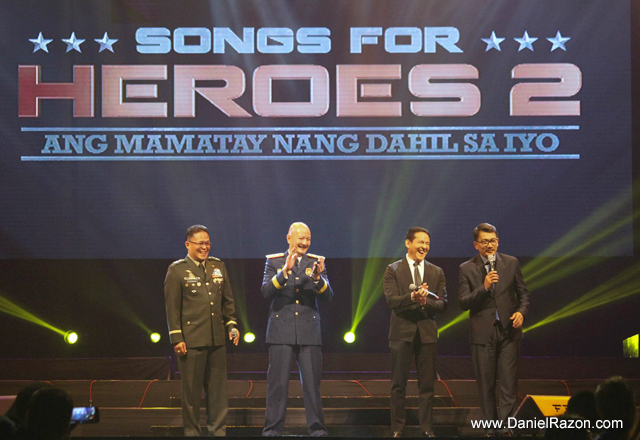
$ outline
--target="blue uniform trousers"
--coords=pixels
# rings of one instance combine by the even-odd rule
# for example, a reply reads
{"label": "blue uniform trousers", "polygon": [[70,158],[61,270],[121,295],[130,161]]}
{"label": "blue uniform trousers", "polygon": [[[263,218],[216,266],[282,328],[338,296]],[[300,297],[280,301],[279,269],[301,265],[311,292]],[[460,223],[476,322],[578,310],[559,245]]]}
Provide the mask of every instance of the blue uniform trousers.
{"label": "blue uniform trousers", "polygon": [[269,366],[267,378],[267,390],[265,424],[262,436],[281,436],[285,422],[291,363],[294,355],[297,361],[302,387],[307,425],[310,436],[327,436],[328,432],[324,424],[324,420],[320,390],[322,363],[322,357],[321,346],[311,345],[304,346],[296,345],[274,345],[269,345]]}

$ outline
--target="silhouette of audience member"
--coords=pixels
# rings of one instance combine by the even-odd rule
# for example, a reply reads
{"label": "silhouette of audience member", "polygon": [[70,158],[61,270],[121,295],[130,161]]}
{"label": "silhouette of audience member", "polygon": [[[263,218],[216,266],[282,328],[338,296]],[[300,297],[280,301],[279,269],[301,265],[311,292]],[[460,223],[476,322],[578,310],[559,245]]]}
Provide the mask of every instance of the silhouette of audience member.
{"label": "silhouette of audience member", "polygon": [[600,420],[609,421],[622,420],[623,424],[623,428],[614,428],[604,429],[595,440],[626,440],[634,422],[635,416],[635,401],[633,389],[619,376],[615,376],[608,379],[597,387],[595,395],[596,399],[596,404]]}
{"label": "silhouette of audience member", "polygon": [[544,439],[551,440],[591,440],[591,433],[584,425],[585,419],[579,416],[568,413],[565,414],[557,418],[560,424],[563,420],[568,421],[572,421],[575,426],[581,426],[578,428],[570,428],[550,427],[545,430]]}
{"label": "silhouette of audience member", "polygon": [[591,427],[590,431],[593,433],[596,432],[596,424],[599,418],[596,405],[595,394],[593,391],[588,390],[584,390],[577,393],[569,399],[566,411],[566,414],[578,416],[589,421]]}
{"label": "silhouette of audience member", "polygon": [[51,385],[44,382],[37,382],[27,386],[18,392],[14,401],[5,414],[0,420],[0,439],[12,439],[18,434],[25,430],[26,418],[26,413],[31,399],[34,393],[45,388],[51,388]]}
{"label": "silhouette of audience member", "polygon": [[71,429],[70,423],[73,407],[73,401],[65,390],[53,388],[44,388],[34,393],[30,401],[26,414],[26,430],[24,439],[31,440],[59,440],[68,437]]}

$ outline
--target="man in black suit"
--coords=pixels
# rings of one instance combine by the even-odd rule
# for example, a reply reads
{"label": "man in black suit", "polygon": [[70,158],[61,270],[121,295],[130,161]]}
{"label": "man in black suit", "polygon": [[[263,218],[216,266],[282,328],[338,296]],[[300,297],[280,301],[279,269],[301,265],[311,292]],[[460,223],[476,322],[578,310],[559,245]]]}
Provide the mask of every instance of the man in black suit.
{"label": "man in black suit", "polygon": [[318,301],[329,302],[334,296],[327,276],[324,257],[308,253],[311,240],[311,233],[307,225],[297,222],[291,225],[286,237],[289,247],[287,252],[269,255],[267,257],[261,292],[266,299],[271,300],[266,340],[269,348],[269,366],[267,376],[267,391],[264,429],[262,436],[281,436],[285,423],[288,389],[292,359],[296,359],[302,384],[306,418],[309,435],[313,437],[329,436],[325,426],[320,389],[322,364],[321,339],[321,323]]}
{"label": "man in black suit", "polygon": [[170,265],[166,275],[164,287],[166,308],[170,339],[178,359],[181,376],[183,424],[185,436],[197,436],[201,434],[199,425],[201,394],[203,387],[206,395],[207,427],[210,435],[226,436],[226,418],[228,410],[226,351],[225,341],[227,337],[237,346],[240,337],[236,322],[234,301],[225,264],[217,258],[209,256],[211,244],[207,228],[201,225],[195,225],[187,229],[185,246],[188,252],[186,258],[176,261]]}
{"label": "man in black suit", "polygon": [[[469,310],[471,325],[470,341],[472,350],[472,359],[480,395],[482,415],[485,420],[501,420],[505,428],[496,432],[487,429],[487,436],[508,435],[507,419],[515,414],[517,391],[517,373],[520,354],[520,341],[522,337],[522,325],[529,309],[529,293],[525,284],[518,260],[514,257],[497,252],[499,241],[496,227],[487,223],[482,223],[474,229],[474,246],[480,254],[460,266],[459,281],[458,303],[463,310]],[[499,407],[497,412],[495,399],[496,381],[498,381]]]}
{"label": "man in black suit", "polygon": [[447,307],[447,298],[444,275],[442,269],[426,261],[425,258],[430,248],[430,232],[422,227],[411,227],[407,233],[405,243],[407,250],[406,257],[389,265],[385,271],[384,284],[384,292],[387,302],[392,310],[390,323],[389,344],[392,355],[392,375],[390,400],[391,422],[394,437],[402,437],[406,422],[405,396],[411,363],[415,359],[418,377],[420,430],[423,436],[433,437],[432,414],[434,383],[436,377],[437,329],[434,314],[444,312]]}

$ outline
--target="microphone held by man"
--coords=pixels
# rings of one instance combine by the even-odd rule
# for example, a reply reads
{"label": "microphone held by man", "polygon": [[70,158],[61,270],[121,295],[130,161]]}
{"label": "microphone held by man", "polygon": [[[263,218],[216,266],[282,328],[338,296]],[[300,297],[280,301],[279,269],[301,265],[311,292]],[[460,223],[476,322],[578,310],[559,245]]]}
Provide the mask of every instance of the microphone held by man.
{"label": "microphone held by man", "polygon": [[[423,296],[426,298],[427,296],[431,296],[435,298],[436,299],[440,299],[440,297],[434,293],[428,290],[428,287],[426,283],[420,286],[416,285],[412,283],[411,285],[410,283],[409,289],[419,296]],[[416,296],[415,294],[414,297]]]}

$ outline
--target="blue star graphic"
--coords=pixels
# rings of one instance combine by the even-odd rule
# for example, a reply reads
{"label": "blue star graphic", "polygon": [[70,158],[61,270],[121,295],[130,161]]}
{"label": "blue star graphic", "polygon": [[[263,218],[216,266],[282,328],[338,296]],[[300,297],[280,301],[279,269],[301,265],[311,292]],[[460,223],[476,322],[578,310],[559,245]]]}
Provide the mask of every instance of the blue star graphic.
{"label": "blue star graphic", "polygon": [[62,41],[66,44],[67,44],[66,52],[68,52],[72,50],[77,50],[75,51],[81,52],[80,45],[86,40],[76,38],[75,33],[73,31],[69,39],[62,39]]}
{"label": "blue star graphic", "polygon": [[566,51],[565,44],[565,43],[572,38],[568,37],[562,37],[562,36],[559,30],[554,38],[547,38],[548,41],[552,43],[552,45],[551,52],[559,48],[563,50],[564,51]]}
{"label": "blue star graphic", "polygon": [[117,39],[110,39],[106,31],[102,39],[94,39],[94,41],[100,44],[99,52],[101,52],[106,49],[114,53],[113,47],[112,46],[119,40]]}
{"label": "blue star graphic", "polygon": [[33,52],[35,53],[37,51],[41,49],[46,52],[49,53],[47,46],[47,45],[53,41],[52,39],[45,39],[42,34],[42,32],[41,31],[36,39],[30,39],[28,40],[34,44],[34,48]]}
{"label": "blue star graphic", "polygon": [[482,38],[481,40],[487,44],[487,47],[485,51],[486,52],[492,49],[496,49],[501,52],[500,43],[502,42],[506,39],[504,38],[499,38],[495,35],[495,31],[492,31],[492,33],[490,37],[486,39]]}
{"label": "blue star graphic", "polygon": [[534,51],[532,45],[538,38],[529,36],[527,31],[526,30],[522,38],[514,38],[514,40],[520,44],[518,51],[518,52],[527,49]]}

